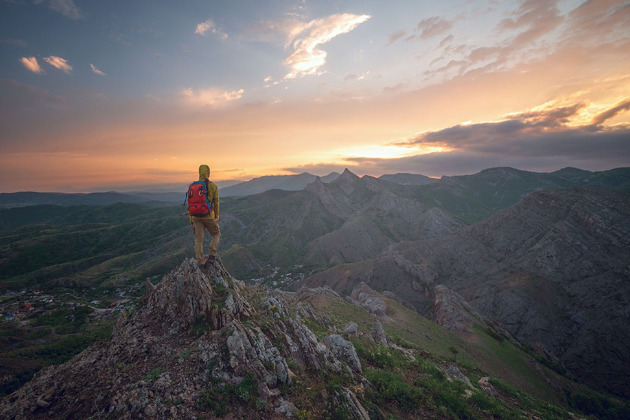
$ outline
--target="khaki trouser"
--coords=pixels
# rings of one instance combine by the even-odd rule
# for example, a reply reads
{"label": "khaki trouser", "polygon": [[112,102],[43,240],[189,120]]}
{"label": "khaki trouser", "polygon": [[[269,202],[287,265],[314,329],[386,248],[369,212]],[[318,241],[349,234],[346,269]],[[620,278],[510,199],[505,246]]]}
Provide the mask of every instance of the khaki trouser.
{"label": "khaki trouser", "polygon": [[207,261],[204,256],[203,243],[205,230],[207,229],[212,238],[209,247],[209,255],[216,256],[221,233],[218,223],[215,219],[207,219],[193,218],[192,222],[195,236],[195,240],[194,249],[196,258],[199,264],[203,264]]}

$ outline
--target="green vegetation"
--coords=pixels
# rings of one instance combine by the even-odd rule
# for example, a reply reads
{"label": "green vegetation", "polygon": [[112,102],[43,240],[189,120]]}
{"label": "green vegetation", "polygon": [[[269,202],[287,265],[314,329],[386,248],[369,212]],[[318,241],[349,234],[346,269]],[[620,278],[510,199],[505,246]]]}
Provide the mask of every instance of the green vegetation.
{"label": "green vegetation", "polygon": [[111,338],[113,322],[107,322],[94,325],[79,334],[65,336],[47,344],[35,345],[21,349],[6,352],[0,355],[1,365],[2,370],[10,375],[12,379],[0,385],[0,397],[9,394],[31,379],[35,373],[42,368],[50,365],[63,363],[79,353],[94,343]]}
{"label": "green vegetation", "polygon": [[587,415],[593,415],[600,419],[617,419],[621,420],[630,418],[630,405],[621,403],[613,400],[600,393],[587,389],[579,391],[567,391],[567,399],[569,406]]}
{"label": "green vegetation", "polygon": [[[188,221],[178,215],[181,209],[174,207],[154,207],[142,205],[120,203],[108,206],[73,206],[69,207],[39,206],[0,210],[3,217],[3,234],[0,238],[0,253],[6,256],[0,263],[0,289],[9,288],[16,289],[35,285],[39,288],[47,288],[47,281],[62,280],[70,284],[105,284],[123,273],[133,273],[137,279],[155,274],[156,267],[163,274],[181,259],[185,251],[177,241],[181,236],[173,233],[186,227]],[[154,264],[148,264],[145,270],[137,270],[146,260],[146,252],[158,243],[163,243],[162,251]],[[31,218],[24,218],[20,212],[31,214]],[[175,253],[169,257],[169,249],[174,247]],[[168,246],[173,240],[177,245]]]}
{"label": "green vegetation", "polygon": [[223,383],[225,384],[214,383],[212,387],[202,391],[198,404],[199,409],[205,411],[212,411],[215,416],[224,416],[228,411],[228,406],[239,405],[243,405],[256,410],[266,409],[266,404],[259,400],[258,381],[254,375],[248,374],[237,384]]}

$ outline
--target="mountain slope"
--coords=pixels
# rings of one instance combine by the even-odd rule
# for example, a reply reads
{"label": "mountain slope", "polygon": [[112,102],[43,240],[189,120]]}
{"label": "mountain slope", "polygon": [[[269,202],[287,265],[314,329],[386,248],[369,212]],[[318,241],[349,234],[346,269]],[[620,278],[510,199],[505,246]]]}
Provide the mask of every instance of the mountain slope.
{"label": "mountain slope", "polygon": [[[181,209],[170,207],[155,207],[143,205],[121,203],[108,206],[34,206],[0,210],[4,233],[0,238],[0,288],[21,288],[28,284],[43,287],[52,284],[72,284],[96,286],[113,277],[131,270],[142,279],[146,275],[163,274],[173,263],[172,257],[178,260],[191,252],[191,240],[188,219],[179,215]],[[150,265],[143,270],[144,264],[150,261]]]}
{"label": "mountain slope", "polygon": [[476,310],[501,324],[520,341],[546,350],[576,376],[592,384],[627,396],[630,359],[630,334],[626,313],[630,300],[630,252],[630,197],[602,189],[536,191],[515,206],[502,211],[483,221],[445,237],[425,241],[405,242],[395,245],[372,261],[336,267],[307,279],[305,284],[313,286],[327,284],[344,294],[360,279],[378,290],[390,290],[424,314],[430,317],[433,307],[435,285],[443,284],[460,293]]}
{"label": "mountain slope", "polygon": [[529,194],[537,190],[545,190],[566,189],[582,187],[592,187],[613,190],[621,192],[630,193],[630,168],[620,168],[606,171],[594,172],[585,171],[573,168],[567,168],[551,173],[538,173],[519,170],[511,168],[490,168],[473,175],[446,177],[442,177],[440,182],[431,184],[417,188],[413,196],[427,206],[437,206],[469,224],[483,219],[493,214],[497,211],[515,204]]}
{"label": "mountain slope", "polygon": [[[379,317],[327,290],[303,290],[295,295],[249,287],[231,277],[219,263],[202,269],[190,258],[170,273],[156,286],[148,284],[142,307],[120,314],[111,339],[94,345],[64,364],[43,369],[33,380],[0,401],[0,415],[4,418],[204,418],[210,417],[247,418],[350,418],[367,420],[371,418],[434,418],[539,417],[573,418],[564,405],[562,390],[573,392],[580,387],[535,364],[531,366],[526,355],[506,341],[493,343],[481,338],[481,344],[468,344],[388,300],[384,315]],[[536,398],[509,385],[496,377],[485,376],[473,382],[464,374],[484,375],[474,360],[488,356],[506,358],[494,366],[509,360],[526,388],[537,389],[541,396]],[[399,337],[395,343],[382,326],[392,333],[398,331],[412,337],[432,336],[432,343],[423,348]],[[470,365],[445,360],[449,351]],[[491,349],[502,347],[498,354]],[[558,393],[547,381],[560,389]]]}
{"label": "mountain slope", "polygon": [[368,177],[360,178],[346,170],[338,179],[327,184],[318,179],[299,192],[268,191],[262,194],[237,199],[232,202],[228,218],[224,218],[222,228],[232,240],[250,248],[267,260],[280,265],[307,264],[318,267],[334,265],[341,262],[362,260],[376,256],[390,245],[399,241],[415,239],[421,236],[435,237],[452,232],[463,225],[438,209],[427,208],[405,193],[392,188],[393,184]]}
{"label": "mountain slope", "polygon": [[[278,189],[288,191],[297,191],[301,190],[307,185],[315,180],[318,176],[306,173],[295,175],[265,176],[253,179],[249,181],[243,182],[227,187],[221,188],[219,193],[223,196],[245,196],[259,194],[269,190]],[[322,182],[330,182],[337,178],[339,174],[334,172],[322,178]]]}

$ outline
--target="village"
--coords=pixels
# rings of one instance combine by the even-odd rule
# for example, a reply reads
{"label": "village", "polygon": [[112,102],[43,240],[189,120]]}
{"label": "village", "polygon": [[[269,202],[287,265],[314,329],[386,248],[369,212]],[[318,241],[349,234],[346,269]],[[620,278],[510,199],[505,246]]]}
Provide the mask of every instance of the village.
{"label": "village", "polygon": [[60,311],[67,312],[66,317],[69,322],[74,322],[72,314],[76,308],[87,308],[90,315],[90,320],[98,320],[110,318],[122,311],[129,310],[134,307],[142,292],[143,283],[111,289],[102,289],[92,288],[82,291],[64,288],[55,290],[25,289],[19,291],[7,290],[0,297],[0,314],[5,322],[18,322],[22,327],[35,326],[42,323],[35,320]]}
{"label": "village", "polygon": [[254,284],[262,284],[274,288],[280,288],[302,280],[307,276],[301,270],[305,267],[302,265],[296,265],[292,267],[292,271],[296,271],[296,273],[290,272],[283,273],[284,270],[277,266],[272,267],[268,266],[271,273],[263,277],[249,279],[250,282]]}

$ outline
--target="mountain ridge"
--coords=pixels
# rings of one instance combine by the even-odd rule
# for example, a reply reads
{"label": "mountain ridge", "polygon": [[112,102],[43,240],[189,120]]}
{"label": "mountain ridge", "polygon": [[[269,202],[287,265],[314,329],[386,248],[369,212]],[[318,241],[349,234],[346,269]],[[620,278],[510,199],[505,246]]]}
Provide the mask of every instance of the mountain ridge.
{"label": "mountain ridge", "polygon": [[534,192],[519,203],[488,218],[444,237],[394,244],[374,260],[337,266],[306,279],[303,283],[311,287],[328,285],[340,293],[345,294],[361,279],[377,290],[389,290],[413,304],[420,313],[432,318],[434,287],[443,284],[461,294],[476,310],[493,319],[522,342],[534,347],[542,346],[565,365],[569,371],[596,386],[623,393],[627,391],[627,368],[630,362],[623,354],[630,354],[630,333],[621,314],[629,305],[627,280],[630,263],[630,200],[626,195],[602,190],[577,189]]}
{"label": "mountain ridge", "polygon": [[[213,266],[201,267],[192,259],[187,259],[155,285],[147,283],[142,305],[119,315],[111,338],[90,347],[66,363],[44,369],[30,382],[0,401],[0,413],[5,418],[87,417],[92,418],[133,417],[164,418],[221,417],[225,415],[242,418],[339,417],[367,420],[373,417],[415,418],[421,416],[448,418],[553,414],[561,418],[572,418],[572,414],[557,405],[562,396],[545,379],[560,387],[576,386],[541,366],[528,366],[527,357],[506,343],[518,357],[512,361],[532,375],[523,385],[542,392],[540,403],[532,403],[532,398],[515,392],[495,378],[486,375],[474,384],[462,371],[479,372],[443,357],[422,349],[402,339],[394,340],[384,331],[383,324],[391,331],[397,323],[389,321],[389,316],[401,316],[402,325],[412,326],[404,317],[411,314],[365,289],[361,293],[384,303],[382,315],[369,314],[359,304],[346,302],[330,290],[304,289],[295,294],[250,287],[231,277],[218,260]],[[474,355],[488,354],[484,347],[466,343],[447,333],[431,328],[435,338],[467,348]],[[354,320],[343,327],[326,315],[328,308],[351,310],[342,316]],[[401,385],[412,379],[415,387]]]}

